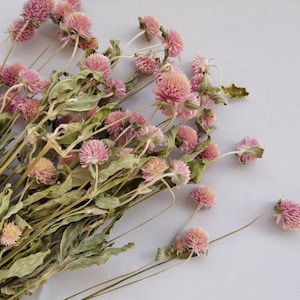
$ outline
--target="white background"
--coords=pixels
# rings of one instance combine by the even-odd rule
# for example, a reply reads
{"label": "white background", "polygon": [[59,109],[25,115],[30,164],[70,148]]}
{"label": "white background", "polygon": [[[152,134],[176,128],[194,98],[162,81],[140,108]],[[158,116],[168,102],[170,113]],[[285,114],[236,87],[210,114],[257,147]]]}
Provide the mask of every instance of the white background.
{"label": "white background", "polygon": [[[227,157],[211,166],[204,175],[202,183],[213,188],[217,195],[217,203],[212,209],[200,212],[190,225],[202,226],[213,239],[245,224],[260,213],[271,210],[278,199],[282,198],[300,201],[299,180],[300,154],[300,137],[299,133],[300,95],[299,75],[300,69],[300,0],[294,0],[226,0],[193,0],[189,1],[169,0],[160,1],[152,0],[83,0],[82,10],[90,16],[94,24],[93,31],[100,41],[100,51],[106,49],[110,38],[120,39],[123,46],[138,30],[137,16],[153,15],[168,29],[179,30],[185,41],[185,48],[182,57],[182,67],[189,75],[192,60],[195,54],[204,53],[222,68],[223,84],[228,85],[234,82],[238,85],[246,86],[250,94],[245,101],[234,101],[226,107],[218,106],[217,130],[212,136],[222,153],[232,150],[236,142],[246,136],[257,137],[265,148],[264,158],[246,166],[239,165],[233,157]],[[101,299],[125,300],[129,299],[160,300],[164,299],[253,300],[265,300],[298,299],[300,292],[299,272],[300,266],[300,232],[287,232],[276,226],[272,217],[265,217],[242,232],[211,245],[208,255],[192,259],[189,263],[102,297]],[[103,266],[56,275],[31,297],[25,300],[53,300],[60,299],[99,282],[132,270],[147,263],[155,257],[156,248],[167,245],[179,228],[193,212],[195,205],[189,195],[192,185],[181,189],[175,189],[177,200],[175,207],[150,223],[126,236],[119,244],[131,241],[136,243],[136,249],[114,258]],[[130,212],[116,229],[115,235],[138,224],[147,217],[151,216],[170,203],[169,194],[165,193]],[[14,55],[20,60],[26,62],[33,48],[42,48],[43,41],[52,35],[52,29],[42,28],[34,40],[15,50]],[[20,12],[23,1],[1,1],[0,21],[2,33]],[[138,96],[145,103],[153,100],[151,94],[145,92]],[[7,48],[2,46],[0,52],[2,57]]]}

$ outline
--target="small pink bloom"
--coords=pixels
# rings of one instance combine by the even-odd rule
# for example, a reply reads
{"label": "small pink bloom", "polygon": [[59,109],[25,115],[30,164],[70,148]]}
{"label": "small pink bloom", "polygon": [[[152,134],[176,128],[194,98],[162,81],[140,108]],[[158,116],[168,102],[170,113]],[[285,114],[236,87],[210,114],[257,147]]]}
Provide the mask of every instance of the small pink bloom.
{"label": "small pink bloom", "polygon": [[116,136],[120,134],[124,128],[124,124],[127,116],[127,113],[122,111],[114,111],[109,114],[104,121],[104,123],[107,127],[107,129],[106,130],[110,133],[108,134],[112,135]]}
{"label": "small pink bloom", "polygon": [[58,163],[58,165],[66,165],[70,166],[76,159],[77,157],[77,153],[75,152],[71,152],[65,157],[60,157]]}
{"label": "small pink bloom", "polygon": [[105,88],[105,92],[108,93],[113,93],[116,98],[118,99],[122,97],[126,94],[126,87],[124,83],[120,80],[116,79],[110,79],[107,81],[107,85]]}
{"label": "small pink bloom", "polygon": [[166,46],[165,46],[168,52],[169,57],[177,57],[182,51],[184,47],[184,43],[181,35],[177,32],[173,30],[170,30],[168,33],[168,37],[167,39]]}
{"label": "small pink bloom", "polygon": [[126,147],[124,148],[123,148],[119,151],[117,155],[118,157],[122,157],[124,155],[132,153],[133,149],[134,148]]}
{"label": "small pink bloom", "polygon": [[142,178],[143,178],[145,182],[150,182],[156,179],[157,179],[161,178],[164,173],[168,168],[168,166],[165,160],[159,157],[152,157],[142,168]]}
{"label": "small pink bloom", "polygon": [[196,228],[196,227],[190,229],[186,231],[183,238],[186,245],[191,251],[197,255],[204,254],[206,254],[208,250],[209,241],[209,237],[207,233],[201,228]]}
{"label": "small pink bloom", "polygon": [[54,17],[58,22],[63,19],[69,14],[75,11],[77,11],[76,10],[68,0],[60,0],[56,5],[53,10],[53,15]]}
{"label": "small pink bloom", "polygon": [[98,39],[94,36],[91,37],[87,39],[80,39],[78,45],[80,49],[85,50],[94,50],[94,51],[98,49]]}
{"label": "small pink bloom", "polygon": [[147,124],[147,120],[144,115],[141,114],[137,112],[134,112],[128,111],[128,121],[132,124],[137,125],[139,127],[145,126]]}
{"label": "small pink bloom", "polygon": [[[51,183],[51,182],[54,178],[56,174],[56,169],[52,161],[44,157],[42,157],[34,166],[28,175],[28,177],[33,178],[35,178],[37,181],[47,185]],[[34,162],[32,160],[31,164]]]}
{"label": "small pink bloom", "polygon": [[24,89],[29,92],[33,94],[38,94],[44,91],[44,89],[49,85],[49,81],[43,80],[37,71],[30,69],[22,69],[19,73],[19,82],[24,84]]}
{"label": "small pink bloom", "polygon": [[289,200],[280,199],[276,204],[274,209],[274,213],[273,216],[276,217],[276,224],[286,230],[299,230],[300,228],[300,204],[294,202]]}
{"label": "small pink bloom", "polygon": [[180,125],[178,128],[176,139],[179,143],[179,149],[184,153],[188,152],[192,150],[197,146],[198,140],[198,136],[196,130],[190,126],[186,125]]}
{"label": "small pink bloom", "polygon": [[[17,94],[13,92],[10,92],[7,96],[6,94],[5,100],[4,111],[12,114],[19,110],[19,106],[25,101]],[[0,107],[2,107],[4,99],[4,94],[0,94]]]}
{"label": "small pink bloom", "polygon": [[188,250],[185,244],[184,239],[182,236],[178,236],[177,238],[176,236],[175,244],[177,252],[176,252],[179,256],[187,252]]}
{"label": "small pink bloom", "polygon": [[177,112],[177,117],[181,118],[185,120],[189,120],[193,118],[197,115],[198,111],[198,108],[193,108],[188,106],[191,102],[194,106],[199,107],[200,107],[200,102],[195,93],[191,93],[189,97],[187,98],[185,102],[181,103],[177,103],[176,107],[175,105],[176,114]]}
{"label": "small pink bloom", "polygon": [[49,17],[50,17],[50,13],[54,6],[54,0],[27,0],[23,6],[23,10],[21,15],[23,16],[25,20],[30,20],[32,24],[36,27],[39,27],[42,23],[46,22]]}
{"label": "small pink bloom", "polygon": [[204,55],[202,54],[197,54],[194,58],[192,63],[192,67],[194,74],[202,74],[208,71],[208,62]]}
{"label": "small pink bloom", "polygon": [[214,108],[212,107],[208,108],[205,108],[203,109],[201,118],[202,124],[205,128],[211,127],[215,122],[216,120],[216,113]]}
{"label": "small pink bloom", "polygon": [[12,41],[20,42],[24,42],[30,40],[34,35],[35,31],[35,27],[30,22],[28,23],[23,19],[17,19],[9,26],[8,31]]}
{"label": "small pink bloom", "polygon": [[171,179],[174,184],[178,185],[182,184],[186,184],[189,182],[190,178],[190,171],[186,163],[182,161],[178,160],[173,160],[172,163],[172,167],[171,169],[174,174],[174,175]]}
{"label": "small pink bloom", "polygon": [[208,208],[212,207],[215,203],[216,197],[214,191],[210,188],[206,186],[199,186],[192,191],[191,195],[194,200],[202,207],[206,207]]}
{"label": "small pink bloom", "polygon": [[18,62],[19,63],[14,63],[13,65],[9,66],[5,66],[2,70],[0,76],[1,82],[5,84],[10,87],[16,84],[17,82],[18,76],[20,71],[27,68],[23,64]]}
{"label": "small pink bloom", "polygon": [[202,152],[197,155],[196,159],[201,160],[201,159],[214,160],[219,156],[219,151],[217,143],[211,142],[208,147],[205,148]]}
{"label": "small pink bloom", "polygon": [[140,16],[139,18],[140,28],[144,30],[145,30],[145,34],[148,40],[151,40],[155,38],[159,34],[160,30],[160,25],[158,21],[155,18],[151,16],[146,16],[142,18]]}
{"label": "small pink bloom", "polygon": [[27,98],[21,103],[20,103],[18,107],[20,111],[22,119],[25,121],[32,121],[38,114],[40,105],[40,101],[36,99],[33,99]]}
{"label": "small pink bloom", "polygon": [[164,135],[161,129],[158,127],[151,125],[147,125],[143,127],[137,132],[137,139],[140,140],[146,140],[148,144],[148,149],[149,151],[153,151],[154,147],[160,145],[163,140],[164,136]]}
{"label": "small pink bloom", "polygon": [[197,94],[198,90],[198,86],[202,83],[203,79],[203,75],[202,73],[198,73],[196,74],[192,77],[190,81],[191,85],[191,90],[192,92],[196,92]]}
{"label": "small pink bloom", "polygon": [[100,162],[101,163],[107,161],[109,153],[107,145],[102,141],[100,140],[88,140],[90,141],[85,141],[82,145],[80,149],[79,156],[80,162],[83,168],[87,167],[92,164],[96,164]]}
{"label": "small pink bloom", "polygon": [[83,60],[83,65],[89,69],[93,71],[97,71],[103,73],[103,77],[106,78],[109,76],[112,70],[111,69],[109,58],[101,53],[93,53],[86,57],[84,61]]}
{"label": "small pink bloom", "polygon": [[238,159],[242,164],[246,164],[246,163],[255,161],[257,158],[261,158],[263,154],[264,149],[261,146],[258,140],[254,138],[246,137],[245,136],[236,146],[236,150],[239,151],[237,155]]}
{"label": "small pink bloom", "polygon": [[69,2],[75,10],[79,10],[81,6],[81,0],[67,0],[67,2]]}
{"label": "small pink bloom", "polygon": [[1,236],[0,240],[0,244],[4,246],[8,246],[15,245],[20,239],[22,235],[22,230],[19,226],[14,223],[16,222],[6,222],[3,227]]}
{"label": "small pink bloom", "polygon": [[142,55],[138,55],[138,56],[135,63],[138,70],[143,74],[152,74],[157,71],[157,70],[159,66],[158,62],[154,59],[146,55],[140,54]]}

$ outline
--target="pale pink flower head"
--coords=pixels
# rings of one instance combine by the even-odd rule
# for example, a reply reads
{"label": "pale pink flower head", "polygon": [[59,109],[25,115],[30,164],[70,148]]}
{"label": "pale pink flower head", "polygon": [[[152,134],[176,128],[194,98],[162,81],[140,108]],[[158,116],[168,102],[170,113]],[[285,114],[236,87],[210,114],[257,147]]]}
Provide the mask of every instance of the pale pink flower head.
{"label": "pale pink flower head", "polygon": [[146,148],[150,151],[153,151],[154,148],[162,143],[164,136],[164,135],[161,129],[158,127],[151,125],[147,125],[143,127],[139,129],[139,130],[137,133],[137,139],[142,141],[146,141],[148,148]]}
{"label": "pale pink flower head", "polygon": [[299,230],[300,228],[300,204],[294,202],[289,200],[280,199],[276,204],[274,210],[273,216],[276,217],[276,224],[286,230]]}
{"label": "pale pink flower head", "polygon": [[67,0],[60,0],[56,5],[54,8],[52,13],[55,20],[59,21],[63,19],[69,14],[75,11],[77,11],[76,10],[71,3]]}
{"label": "pale pink flower head", "polygon": [[30,21],[35,27],[39,27],[42,23],[46,22],[47,20],[50,16],[51,10],[53,9],[54,5],[54,0],[27,0],[23,6],[23,10],[21,14],[24,18],[26,20],[30,20]]}
{"label": "pale pink flower head", "polygon": [[145,182],[150,182],[158,179],[162,177],[165,172],[168,168],[168,166],[166,162],[163,158],[159,157],[153,157],[141,168],[142,174],[142,178],[143,178]]}
{"label": "pale pink flower head", "polygon": [[12,41],[20,42],[24,42],[29,40],[33,37],[35,32],[35,27],[31,24],[33,23],[27,23],[26,20],[22,19],[16,19],[8,28],[8,32],[10,36]]}
{"label": "pale pink flower head", "polygon": [[154,17],[150,16],[144,16],[146,17],[141,17],[137,18],[139,19],[140,28],[146,31],[145,32],[146,37],[149,41],[157,37],[160,31],[160,25],[159,23]]}
{"label": "pale pink flower head", "polygon": [[157,71],[159,67],[159,63],[154,59],[153,58],[148,56],[149,55],[139,54],[135,62],[137,69],[143,74],[152,74]]}
{"label": "pale pink flower head", "polygon": [[197,94],[198,90],[198,86],[202,83],[204,77],[202,73],[198,73],[194,75],[193,76],[190,81],[191,85],[191,90],[192,92],[196,92]]}
{"label": "pale pink flower head", "polygon": [[109,58],[101,53],[93,53],[88,56],[87,56],[83,62],[83,65],[89,69],[93,71],[97,71],[103,73],[103,77],[106,78],[109,76],[112,70],[111,69]]}
{"label": "pale pink flower head", "polygon": [[77,153],[74,151],[72,151],[68,153],[67,156],[63,157],[60,157],[58,163],[58,165],[68,165],[68,166],[72,165],[72,162],[73,164],[75,160],[76,162],[77,157]]}
{"label": "pale pink flower head", "polygon": [[176,254],[179,256],[184,254],[188,252],[188,250],[184,241],[184,238],[181,236],[177,236],[175,240]]}
{"label": "pale pink flower head", "polygon": [[15,245],[20,239],[22,235],[22,230],[19,226],[14,223],[16,222],[6,222],[3,227],[0,240],[0,244],[4,246],[8,246]]}
{"label": "pale pink flower head", "polygon": [[93,36],[87,39],[80,39],[79,42],[79,48],[81,48],[83,50],[92,50],[96,51],[98,48],[98,41],[97,37]]}
{"label": "pale pink flower head", "polygon": [[165,102],[169,104],[174,105],[177,103],[181,103],[186,101],[190,97],[191,89],[190,83],[186,75],[180,72],[170,71],[172,72],[167,72],[163,73],[159,81],[157,81],[156,87],[154,93],[158,102]]}
{"label": "pale pink flower head", "polygon": [[48,87],[49,83],[48,81],[42,79],[42,78],[37,71],[30,69],[25,68],[27,69],[22,69],[19,73],[19,82],[24,84],[24,89],[29,92],[33,94],[38,94],[42,92]]}
{"label": "pale pink flower head", "polygon": [[108,93],[113,93],[114,97],[115,97],[118,99],[122,97],[126,94],[126,87],[124,83],[120,80],[116,79],[112,79],[110,78],[107,82],[107,84],[105,88],[105,92]]}
{"label": "pale pink flower head", "polygon": [[205,232],[202,228],[194,227],[186,231],[183,237],[184,242],[189,249],[191,251],[195,254],[198,255],[202,254],[206,254],[208,250],[209,241],[209,237],[206,231]]}
{"label": "pale pink flower head", "polygon": [[201,54],[197,54],[194,58],[192,63],[192,67],[194,74],[204,74],[202,73],[208,72],[209,67],[208,62],[208,61],[205,56],[206,55]]}
{"label": "pale pink flower head", "polygon": [[[185,120],[190,120],[196,116],[198,112],[198,106],[200,109],[200,102],[195,93],[191,93],[189,97],[187,98],[185,102],[179,103],[178,102],[175,108],[175,109],[177,116],[177,117],[181,118]],[[191,103],[192,105],[192,106],[190,105]]]}
{"label": "pale pink flower head", "polygon": [[171,57],[177,57],[182,51],[184,47],[184,42],[182,37],[177,31],[171,30],[170,30],[167,35],[167,38],[165,47],[168,53],[168,56]]}
{"label": "pale pink flower head", "polygon": [[32,121],[38,114],[40,105],[40,101],[38,99],[30,98],[25,98],[23,102],[18,105],[19,110],[22,118],[24,121]]}
{"label": "pale pink flower head", "polygon": [[140,113],[133,111],[134,112],[128,111],[128,121],[132,124],[137,125],[135,126],[141,127],[147,125],[148,122],[144,115],[143,115]]}
{"label": "pale pink flower head", "polygon": [[123,111],[121,111],[117,110],[119,111],[114,111],[109,114],[108,115],[104,121],[104,124],[107,125],[107,129],[106,129],[110,135],[116,136],[120,134],[124,128],[124,124],[126,120],[127,116],[127,113]]}
{"label": "pale pink flower head", "polygon": [[83,142],[79,152],[79,158],[81,165],[85,168],[91,166],[89,165],[93,165],[107,161],[109,155],[109,151],[107,146],[103,141],[93,139],[95,140],[90,140]]}
{"label": "pale pink flower head", "polygon": [[214,108],[212,107],[208,107],[210,108],[204,108],[202,112],[201,118],[201,122],[203,126],[203,127],[208,128],[212,126],[213,126],[216,121],[217,117],[216,116],[216,112]]}
{"label": "pale pink flower head", "polygon": [[184,153],[191,151],[197,146],[198,142],[198,137],[197,133],[195,129],[188,125],[180,125],[178,128],[176,139],[176,143],[183,154]]}
{"label": "pale pink flower head", "polygon": [[[0,94],[0,107],[2,107],[2,105],[4,105],[4,111],[12,114],[19,110],[19,105],[20,105],[25,101],[19,95],[14,92],[10,92],[8,95],[2,94]],[[5,104],[2,103],[5,101]]]}
{"label": "pale pink flower head", "polygon": [[75,10],[79,10],[81,6],[81,0],[65,0],[70,3]]}
{"label": "pale pink flower head", "polygon": [[123,148],[119,151],[117,155],[119,157],[123,157],[121,156],[126,155],[132,153],[134,149],[129,147],[124,147],[126,148]]}
{"label": "pale pink flower head", "polygon": [[171,179],[172,182],[177,185],[183,184],[187,184],[189,182],[191,173],[189,168],[186,163],[180,160],[176,160],[176,159],[172,161],[171,166],[171,172],[174,174]]}
{"label": "pale pink flower head", "polygon": [[84,39],[88,39],[92,37],[91,31],[92,23],[91,18],[90,20],[89,16],[84,13],[75,11],[76,12],[72,12],[66,16],[63,25],[64,30],[68,32],[69,32],[70,36],[75,35],[75,37],[72,37],[74,40],[76,36],[78,36]]}
{"label": "pale pink flower head", "polygon": [[215,203],[216,197],[214,192],[210,187],[206,186],[198,186],[200,187],[196,187],[191,193],[191,197],[202,207],[206,207],[209,208],[213,206]]}
{"label": "pale pink flower head", "polygon": [[237,156],[238,159],[240,163],[245,164],[249,162],[254,162],[257,158],[261,158],[263,154],[264,150],[257,139],[248,137],[244,137],[237,145],[236,143],[236,150],[238,151]]}
{"label": "pale pink flower head", "polygon": [[209,146],[207,147],[195,157],[197,158],[195,159],[200,160],[204,159],[207,160],[215,160],[219,155],[219,151],[218,146],[214,141],[210,142]]}
{"label": "pale pink flower head", "polygon": [[20,71],[26,68],[26,66],[21,63],[17,62],[9,66],[5,66],[2,70],[0,76],[0,78],[1,82],[10,87],[17,83],[18,78],[19,74]]}
{"label": "pale pink flower head", "polygon": [[[52,161],[47,158],[43,157],[37,161],[37,162],[29,173],[28,176],[30,178],[34,178],[39,182],[48,185],[52,182],[56,174],[56,169]],[[34,163],[34,159],[30,164]]]}

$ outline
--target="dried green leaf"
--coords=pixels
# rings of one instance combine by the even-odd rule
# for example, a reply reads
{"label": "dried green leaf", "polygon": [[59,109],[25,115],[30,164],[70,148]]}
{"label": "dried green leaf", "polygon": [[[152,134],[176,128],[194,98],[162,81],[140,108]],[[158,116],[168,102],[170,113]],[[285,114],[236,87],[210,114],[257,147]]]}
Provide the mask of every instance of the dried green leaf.
{"label": "dried green leaf", "polygon": [[120,206],[120,202],[118,197],[114,197],[109,195],[110,194],[100,194],[94,201],[97,207],[104,209],[113,209],[119,206]]}
{"label": "dried green leaf", "polygon": [[11,196],[13,192],[13,191],[10,187],[12,186],[9,184],[7,184],[4,189],[0,194],[0,219],[7,213],[8,209],[9,209]]}
{"label": "dried green leaf", "polygon": [[173,244],[170,245],[162,248],[158,248],[157,250],[156,257],[156,261],[162,261],[169,260],[169,259],[177,257],[177,251],[175,246]]}
{"label": "dried green leaf", "polygon": [[89,182],[90,177],[90,173],[88,169],[86,168],[82,168],[81,166],[74,168],[71,174],[72,180],[72,186],[74,187],[78,187]]}
{"label": "dried green leaf", "polygon": [[242,87],[237,87],[233,82],[231,85],[227,87],[221,86],[222,91],[226,94],[232,99],[233,98],[241,98],[245,97],[249,95],[249,92],[247,92],[246,88]]}
{"label": "dried green leaf", "polygon": [[192,183],[199,184],[201,181],[202,175],[206,167],[206,165],[203,161],[194,159],[196,160],[193,160],[188,162],[188,166],[190,170],[190,183]]}

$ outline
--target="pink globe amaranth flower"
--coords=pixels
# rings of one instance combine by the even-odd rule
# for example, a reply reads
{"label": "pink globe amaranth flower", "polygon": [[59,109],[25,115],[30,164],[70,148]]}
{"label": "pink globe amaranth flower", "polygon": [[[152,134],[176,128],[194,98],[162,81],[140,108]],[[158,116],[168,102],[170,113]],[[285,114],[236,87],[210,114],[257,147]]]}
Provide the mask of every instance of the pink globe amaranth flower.
{"label": "pink globe amaranth flower", "polygon": [[126,120],[127,116],[127,113],[123,111],[114,111],[109,114],[104,121],[104,123],[107,127],[106,129],[110,135],[116,136],[120,134],[124,128],[124,124]]}
{"label": "pink globe amaranth flower", "polygon": [[79,152],[79,159],[81,164],[84,168],[89,166],[107,161],[109,153],[107,145],[102,141],[100,140],[88,140],[90,141],[85,141],[82,145]]}
{"label": "pink globe amaranth flower", "polygon": [[209,241],[209,237],[207,233],[202,228],[194,227],[186,231],[183,237],[184,242],[189,249],[194,253],[197,255],[204,254],[206,254],[208,250]]}
{"label": "pink globe amaranth flower", "polygon": [[16,19],[8,28],[8,32],[10,36],[12,41],[20,42],[24,42],[29,40],[33,37],[35,32],[35,28],[32,24],[32,23],[25,21],[27,20],[21,19]]}
{"label": "pink globe amaranth flower", "polygon": [[25,68],[27,69],[22,69],[19,73],[19,82],[24,84],[24,89],[29,92],[36,95],[42,92],[48,87],[49,83],[48,81],[42,79],[42,78],[37,71],[30,69]]}
{"label": "pink globe amaranth flower", "polygon": [[[31,171],[29,172],[28,177],[30,178],[34,178],[39,182],[47,185],[51,183],[54,178],[56,174],[56,169],[52,161],[47,158],[43,157],[37,161]],[[34,161],[34,160],[29,164],[31,165]]]}
{"label": "pink globe amaranth flower", "polygon": [[162,131],[159,127],[151,125],[147,125],[143,127],[139,129],[139,130],[137,133],[137,139],[142,141],[146,141],[148,144],[148,149],[146,150],[153,151],[155,147],[161,144],[163,140],[164,136],[164,135]]}
{"label": "pink globe amaranth flower", "polygon": [[177,103],[181,103],[186,101],[190,96],[191,92],[191,88],[190,83],[186,75],[180,72],[170,71],[172,72],[167,72],[163,73],[159,81],[157,81],[156,87],[154,93],[158,102],[165,102],[169,104],[174,105]]}
{"label": "pink globe amaranth flower", "polygon": [[54,0],[27,0],[23,6],[23,10],[21,14],[24,18],[26,20],[30,20],[30,21],[35,27],[39,27],[42,23],[46,22],[47,20],[50,16],[51,10],[53,9],[54,5]]}
{"label": "pink globe amaranth flower", "polygon": [[0,78],[1,82],[10,87],[16,84],[17,82],[18,76],[20,71],[27,68],[26,67],[26,66],[21,63],[17,62],[18,63],[15,63],[10,66],[5,66],[2,70],[0,76]]}
{"label": "pink globe amaranth flower", "polygon": [[149,182],[153,181],[162,177],[162,176],[168,168],[168,166],[166,162],[163,158],[157,157],[153,157],[141,168],[142,174],[142,178],[143,178],[145,182]]}
{"label": "pink globe amaranth flower", "polygon": [[197,158],[195,159],[199,160],[203,159],[210,160],[215,160],[219,155],[219,151],[218,146],[215,142],[211,142],[208,147],[207,147],[195,157]]}
{"label": "pink globe amaranth flower", "polygon": [[128,111],[128,122],[129,120],[130,124],[133,124],[139,127],[141,127],[147,125],[148,122],[144,115],[143,115],[139,113],[134,111],[135,112]]}
{"label": "pink globe amaranth flower", "polygon": [[107,81],[107,85],[105,88],[105,92],[108,93],[113,93],[114,97],[115,97],[118,99],[122,97],[126,94],[126,87],[124,83],[120,80],[116,79],[110,79]]}
{"label": "pink globe amaranth flower", "polygon": [[198,90],[198,86],[202,83],[203,79],[203,75],[202,73],[198,73],[196,74],[191,78],[190,82],[191,86],[191,90],[192,92],[196,92],[197,94]]}
{"label": "pink globe amaranth flower", "polygon": [[71,153],[68,153],[66,157],[60,157],[58,161],[58,165],[66,165],[70,166],[77,158],[77,153],[73,151],[69,152]]}
{"label": "pink globe amaranth flower", "polygon": [[83,50],[92,50],[96,51],[98,48],[98,39],[94,36],[90,37],[92,38],[84,39],[80,39],[79,42],[78,46]]}
{"label": "pink globe amaranth flower", "polygon": [[300,204],[294,202],[289,200],[281,199],[276,203],[274,210],[273,216],[276,217],[276,224],[286,230],[299,230],[300,228]]}
{"label": "pink globe amaranth flower", "polygon": [[83,60],[83,65],[89,69],[93,71],[97,71],[103,73],[103,77],[106,78],[109,76],[112,70],[110,64],[109,58],[101,53],[93,53],[86,57],[84,61]]}
{"label": "pink globe amaranth flower", "polygon": [[[2,109],[2,105],[4,105],[4,112],[10,113],[11,114],[15,113],[18,109],[19,103],[20,105],[23,101],[23,99],[13,92],[11,92],[7,95],[3,94],[0,94],[0,106]],[[5,101],[5,104],[2,103]],[[5,96],[5,100],[4,98],[4,95]]]}
{"label": "pink globe amaranth flower", "polygon": [[184,42],[182,37],[177,31],[171,30],[168,33],[168,35],[165,47],[168,52],[168,56],[171,57],[177,57],[182,51],[184,47]]}
{"label": "pink globe amaranth flower", "polygon": [[84,13],[75,11],[67,15],[63,23],[63,27],[65,31],[69,32],[72,38],[70,39],[74,39],[76,38],[72,37],[73,35],[78,36],[84,39],[88,39],[92,37],[91,31],[92,23],[91,19]]}
{"label": "pink globe amaranth flower", "polygon": [[77,11],[76,10],[72,4],[67,0],[60,0],[56,5],[54,8],[52,13],[54,18],[57,22],[64,19],[67,15],[75,11]]}
{"label": "pink globe amaranth flower", "polygon": [[0,244],[4,246],[8,246],[15,245],[20,239],[22,235],[22,230],[19,226],[14,223],[16,222],[6,222],[3,227],[0,240]]}
{"label": "pink globe amaranth flower", "polygon": [[176,139],[179,145],[179,149],[180,149],[183,154],[192,150],[197,146],[198,142],[198,136],[196,130],[190,126],[186,125],[180,125],[178,128]]}
{"label": "pink globe amaranth flower", "polygon": [[70,3],[75,10],[79,10],[81,6],[81,0],[65,0]]}
{"label": "pink globe amaranth flower", "polygon": [[185,102],[181,103],[177,103],[175,107],[176,113],[177,113],[177,117],[181,118],[185,120],[189,120],[193,118],[197,115],[198,111],[198,108],[195,109],[190,107],[190,104],[193,104],[193,108],[195,106],[200,108],[200,102],[195,93],[191,93],[189,97],[187,98]]}
{"label": "pink globe amaranth flower", "polygon": [[210,208],[215,204],[216,197],[214,192],[210,187],[204,186],[201,186],[197,187],[192,191],[191,196],[201,207],[205,207]]}
{"label": "pink globe amaranth flower", "polygon": [[201,54],[197,54],[194,58],[192,63],[192,67],[194,74],[202,74],[206,72],[208,72],[208,68],[209,68],[207,59],[206,59],[205,55]]}
{"label": "pink globe amaranth flower", "polygon": [[179,256],[188,252],[188,250],[184,241],[184,238],[181,236],[177,236],[175,240],[176,254]]}
{"label": "pink globe amaranth flower", "polygon": [[139,17],[140,28],[146,31],[145,32],[146,37],[149,41],[157,37],[160,31],[160,24],[154,17],[150,16],[147,16],[143,17]]}
{"label": "pink globe amaranth flower", "polygon": [[207,128],[212,126],[215,123],[216,119],[216,113],[214,108],[212,107],[208,108],[204,108],[202,112],[201,121],[202,121],[202,125]]}
{"label": "pink globe amaranth flower", "polygon": [[135,62],[137,69],[143,74],[151,74],[155,73],[158,69],[159,67],[159,63],[154,59],[146,55],[141,54],[140,56],[139,54]]}
{"label": "pink globe amaranth flower", "polygon": [[124,147],[126,148],[123,148],[118,152],[117,157],[122,157],[124,155],[132,153],[134,149],[129,147]]}
{"label": "pink globe amaranth flower", "polygon": [[18,105],[19,110],[21,114],[22,119],[25,121],[32,121],[38,114],[40,105],[40,101],[36,99],[25,98],[23,102]]}
{"label": "pink globe amaranth flower", "polygon": [[187,184],[189,182],[190,178],[190,170],[186,163],[182,161],[176,159],[172,161],[171,166],[171,170],[174,174],[171,179],[172,182],[177,185],[183,184]]}
{"label": "pink globe amaranth flower", "polygon": [[248,137],[244,137],[237,145],[236,143],[236,150],[238,151],[237,156],[238,159],[240,163],[245,164],[249,162],[254,162],[257,158],[261,158],[263,154],[264,150],[257,139]]}

